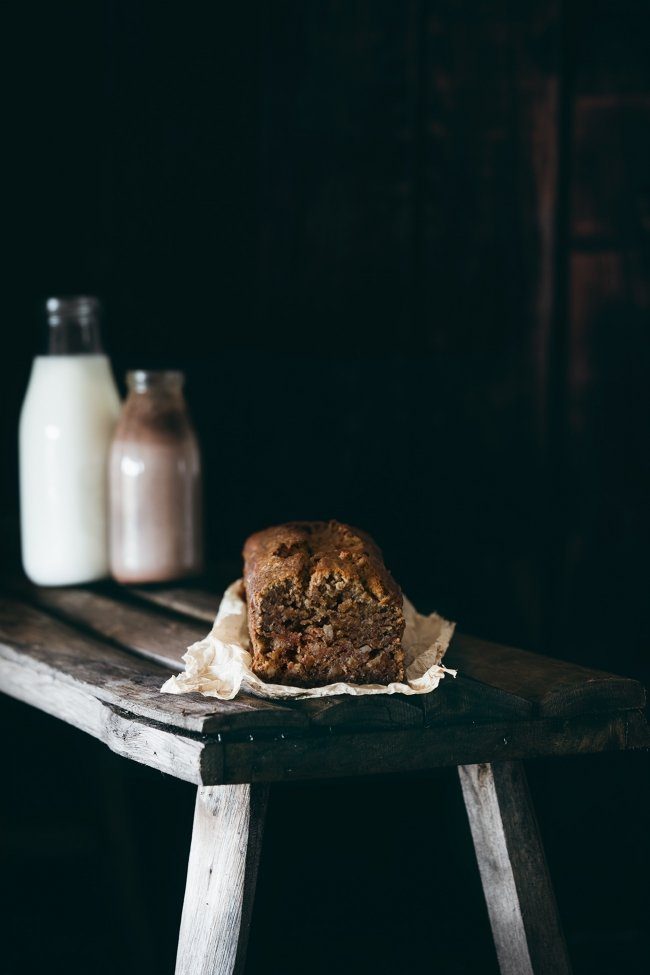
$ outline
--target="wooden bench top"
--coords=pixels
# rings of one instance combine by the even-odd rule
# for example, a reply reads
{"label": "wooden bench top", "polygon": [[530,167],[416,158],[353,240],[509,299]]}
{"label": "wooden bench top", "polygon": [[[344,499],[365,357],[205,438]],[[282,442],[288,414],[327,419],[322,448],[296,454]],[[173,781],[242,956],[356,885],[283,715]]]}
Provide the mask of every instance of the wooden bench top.
{"label": "wooden bench top", "polygon": [[444,663],[460,671],[456,680],[448,676],[432,694],[418,696],[343,697],[275,703],[244,694],[229,702],[193,695],[171,696],[158,691],[170,672],[182,670],[181,657],[188,645],[206,636],[216,613],[220,595],[192,587],[125,590],[108,584],[86,588],[40,589],[22,584],[0,597],[0,690],[88,732],[120,754],[185,780],[206,785],[425,770],[436,766],[642,747],[648,743],[643,686],[633,680],[463,635],[455,635]]}

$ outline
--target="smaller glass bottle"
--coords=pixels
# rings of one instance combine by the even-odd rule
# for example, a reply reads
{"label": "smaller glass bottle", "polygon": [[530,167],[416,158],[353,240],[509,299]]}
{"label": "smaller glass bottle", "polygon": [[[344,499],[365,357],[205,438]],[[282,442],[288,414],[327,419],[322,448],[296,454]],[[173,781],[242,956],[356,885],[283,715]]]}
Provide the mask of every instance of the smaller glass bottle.
{"label": "smaller glass bottle", "polygon": [[201,464],[199,447],[183,394],[184,374],[174,371],[157,372],[140,370],[127,373],[128,395],[115,431],[110,454],[110,565],[113,576],[121,583],[165,582],[196,574],[202,570]]}

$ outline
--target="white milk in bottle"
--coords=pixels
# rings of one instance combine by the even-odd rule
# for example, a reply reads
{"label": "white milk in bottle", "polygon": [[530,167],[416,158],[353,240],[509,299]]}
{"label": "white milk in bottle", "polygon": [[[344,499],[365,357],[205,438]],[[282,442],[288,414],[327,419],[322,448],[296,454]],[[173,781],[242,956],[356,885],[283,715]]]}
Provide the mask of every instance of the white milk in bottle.
{"label": "white milk in bottle", "polygon": [[49,354],[35,357],[20,420],[19,445],[22,559],[25,573],[37,585],[59,585],[78,584],[103,578],[108,572],[108,498],[107,467],[109,447],[121,405],[108,358],[102,351],[99,332],[99,302],[93,297],[77,296],[68,298],[50,298],[47,302]]}

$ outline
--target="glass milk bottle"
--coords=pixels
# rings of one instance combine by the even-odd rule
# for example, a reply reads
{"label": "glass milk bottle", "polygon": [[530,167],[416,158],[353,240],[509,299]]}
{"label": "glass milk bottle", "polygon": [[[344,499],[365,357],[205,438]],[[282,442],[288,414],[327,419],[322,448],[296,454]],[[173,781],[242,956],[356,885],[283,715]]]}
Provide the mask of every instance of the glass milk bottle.
{"label": "glass milk bottle", "polygon": [[34,583],[44,586],[78,584],[100,579],[108,574],[108,513],[107,462],[110,443],[119,412],[119,397],[108,358],[102,351],[99,327],[100,306],[97,298],[85,296],[48,299],[46,304],[49,336],[49,354],[35,357],[21,414],[19,432],[19,459],[22,559],[25,572]]}
{"label": "glass milk bottle", "polygon": [[198,443],[183,395],[184,375],[179,372],[134,371],[127,375],[128,395],[114,436],[110,457],[110,499],[111,511],[110,562],[113,576],[121,583],[141,583],[164,582],[196,574],[202,569],[201,487],[201,463]]}

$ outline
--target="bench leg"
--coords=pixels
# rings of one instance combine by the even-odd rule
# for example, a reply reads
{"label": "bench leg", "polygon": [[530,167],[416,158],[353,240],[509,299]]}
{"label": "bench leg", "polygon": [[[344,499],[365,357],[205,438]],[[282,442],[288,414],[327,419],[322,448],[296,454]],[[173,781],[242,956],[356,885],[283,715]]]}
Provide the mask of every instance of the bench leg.
{"label": "bench leg", "polygon": [[230,975],[243,973],[268,793],[268,787],[242,784],[198,788],[176,964],[176,975]]}
{"label": "bench leg", "polygon": [[548,870],[523,767],[519,761],[458,767],[459,774],[499,964],[502,975],[570,975],[570,965]]}

